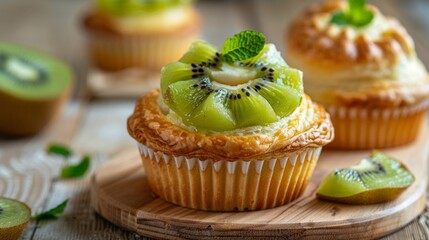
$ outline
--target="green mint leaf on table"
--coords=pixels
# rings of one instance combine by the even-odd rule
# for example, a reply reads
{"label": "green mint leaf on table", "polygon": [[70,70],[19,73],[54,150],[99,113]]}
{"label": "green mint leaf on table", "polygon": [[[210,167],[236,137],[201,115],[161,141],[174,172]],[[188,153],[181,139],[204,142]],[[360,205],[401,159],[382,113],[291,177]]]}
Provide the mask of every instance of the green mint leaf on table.
{"label": "green mint leaf on table", "polygon": [[86,155],[85,155],[80,162],[76,165],[72,165],[64,167],[61,172],[61,177],[64,178],[76,178],[84,176],[87,171],[88,171],[90,164],[90,160],[91,160],[90,156]]}
{"label": "green mint leaf on table", "polygon": [[56,218],[57,216],[58,215],[64,212],[66,205],[67,207],[68,199],[66,200],[57,206],[47,211],[37,214],[33,217],[33,219],[38,220],[46,220]]}
{"label": "green mint leaf on table", "polygon": [[50,144],[47,149],[46,151],[50,154],[60,155],[61,156],[66,157],[66,158],[71,156],[72,154],[72,152],[67,146],[59,144]]}
{"label": "green mint leaf on table", "polygon": [[256,56],[263,48],[265,44],[265,38],[263,34],[255,31],[247,30],[241,32],[226,40],[221,50],[224,60],[231,63],[238,61],[242,61]]}
{"label": "green mint leaf on table", "polygon": [[362,27],[368,25],[372,21],[374,17],[374,13],[366,7],[366,0],[348,0],[348,11],[346,12],[340,11],[333,14],[330,22],[339,25],[339,26],[350,25],[358,27]]}

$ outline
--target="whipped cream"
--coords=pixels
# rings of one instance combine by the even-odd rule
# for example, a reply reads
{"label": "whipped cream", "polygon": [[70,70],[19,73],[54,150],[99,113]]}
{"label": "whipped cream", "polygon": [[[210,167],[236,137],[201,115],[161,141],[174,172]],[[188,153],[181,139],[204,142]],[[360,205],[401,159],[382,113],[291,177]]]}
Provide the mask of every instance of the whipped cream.
{"label": "whipped cream", "polygon": [[176,29],[181,27],[187,24],[192,18],[191,16],[195,14],[191,6],[187,5],[181,6],[173,7],[160,11],[149,12],[130,15],[122,16],[109,16],[109,20],[114,27],[121,32],[126,33],[155,33],[168,31],[172,29]]}

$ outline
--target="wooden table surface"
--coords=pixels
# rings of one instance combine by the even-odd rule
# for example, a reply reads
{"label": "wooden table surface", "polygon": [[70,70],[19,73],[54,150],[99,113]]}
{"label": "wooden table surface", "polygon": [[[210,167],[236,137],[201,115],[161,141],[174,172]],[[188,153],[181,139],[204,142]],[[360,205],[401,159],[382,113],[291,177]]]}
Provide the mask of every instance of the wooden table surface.
{"label": "wooden table surface", "polygon": [[[35,213],[53,207],[69,197],[69,204],[64,214],[56,220],[45,222],[32,222],[25,231],[22,239],[146,239],[123,230],[109,223],[94,213],[90,207],[89,185],[90,175],[78,180],[60,180],[57,176],[64,161],[45,154],[44,149],[49,142],[60,142],[68,144],[79,154],[90,153],[93,157],[91,172],[98,168],[108,157],[125,149],[134,149],[136,144],[127,134],[125,126],[126,119],[132,111],[135,99],[122,100],[114,99],[101,99],[89,101],[86,95],[85,85],[88,67],[83,44],[85,39],[79,26],[79,18],[88,6],[91,1],[75,0],[0,0],[0,40],[19,43],[47,52],[60,58],[69,63],[74,70],[76,78],[74,98],[66,107],[62,116],[43,133],[31,138],[21,139],[0,139],[0,194],[27,202]],[[269,41],[274,43],[282,49],[283,36],[285,27],[292,17],[313,1],[309,0],[291,1],[278,0],[264,1],[251,0],[245,1],[217,1],[199,0],[198,5],[203,14],[205,27],[203,34],[204,38],[219,46],[225,38],[243,29],[252,29],[262,31],[267,37]],[[388,14],[393,15],[400,19],[414,37],[420,58],[429,66],[429,20],[429,1],[425,0],[402,1],[398,0],[373,1]],[[429,206],[425,213],[401,230],[385,238],[390,240],[397,239],[429,239]]]}

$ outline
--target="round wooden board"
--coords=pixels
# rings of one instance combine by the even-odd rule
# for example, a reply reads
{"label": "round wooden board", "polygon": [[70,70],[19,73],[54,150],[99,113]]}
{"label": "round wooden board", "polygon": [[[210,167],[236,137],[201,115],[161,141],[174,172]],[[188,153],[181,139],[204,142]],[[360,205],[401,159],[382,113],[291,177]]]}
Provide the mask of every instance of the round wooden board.
{"label": "round wooden board", "polygon": [[313,176],[303,195],[295,201],[287,205],[267,210],[248,212],[213,212],[201,211],[180,207],[169,203],[153,195],[148,185],[137,148],[133,150],[129,150],[117,155],[98,170],[94,175],[92,181],[92,204],[95,210],[106,219],[119,226],[139,234],[160,239],[207,239],[211,238],[224,239],[238,237],[249,239],[270,239],[274,238],[291,239],[312,239],[316,238],[331,239],[372,239],[386,235],[404,226],[421,213],[424,209],[427,178],[427,160],[428,154],[427,127],[417,141],[410,145],[403,147],[383,151],[402,160],[415,175],[416,179],[415,183],[394,201],[382,204],[366,205],[349,205],[332,203],[319,200],[315,198],[315,192],[318,184],[331,170],[355,164],[363,157],[369,155],[369,151],[355,151],[351,152],[331,151],[323,151]]}

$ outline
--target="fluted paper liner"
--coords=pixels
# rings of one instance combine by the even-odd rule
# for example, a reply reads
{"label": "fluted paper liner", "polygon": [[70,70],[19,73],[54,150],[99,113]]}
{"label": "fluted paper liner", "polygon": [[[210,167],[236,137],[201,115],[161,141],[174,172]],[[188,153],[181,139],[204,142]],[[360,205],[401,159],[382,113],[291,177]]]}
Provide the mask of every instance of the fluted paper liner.
{"label": "fluted paper liner", "polygon": [[385,148],[403,145],[411,142],[415,140],[421,128],[422,123],[426,116],[426,112],[429,104],[427,100],[411,106],[396,108],[350,108],[346,107],[330,106],[326,108],[329,113],[335,129],[335,139],[327,146],[331,148],[344,149],[364,149]]}
{"label": "fluted paper liner", "polygon": [[186,33],[174,34],[167,34],[156,36],[123,36],[104,34],[99,33],[90,30],[88,37],[88,49],[94,65],[103,70],[121,70],[133,67],[140,67],[149,69],[158,70],[163,66],[180,58],[188,49],[193,41],[198,40],[198,31]]}
{"label": "fluted paper liner", "polygon": [[142,144],[138,144],[149,184],[153,192],[166,201],[182,206],[196,209],[216,211],[239,211],[265,209],[283,205],[292,201],[300,196],[303,192],[312,174],[321,151],[321,147],[317,148],[307,148],[283,158],[267,160],[231,161],[222,160],[218,161],[208,160],[202,160],[195,158],[188,158],[181,156],[172,156],[159,152],[154,151]]}

